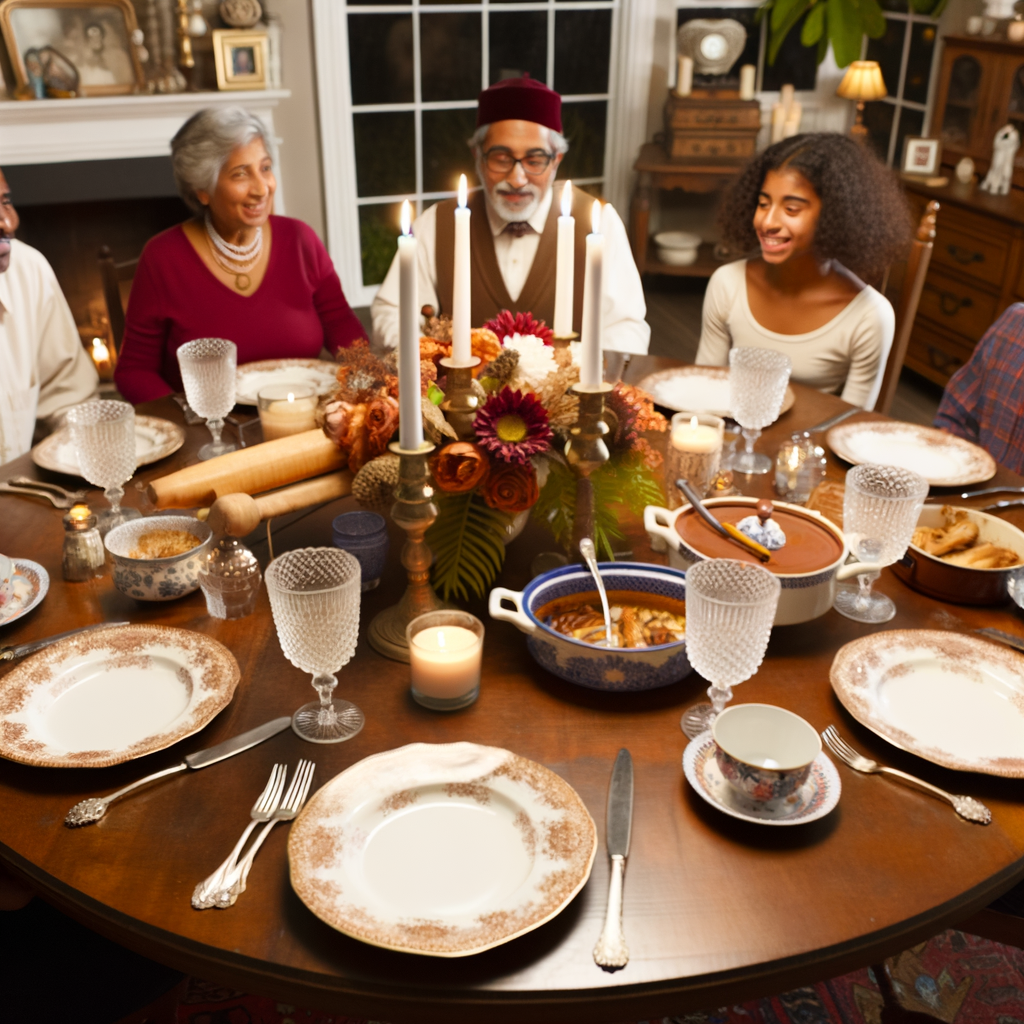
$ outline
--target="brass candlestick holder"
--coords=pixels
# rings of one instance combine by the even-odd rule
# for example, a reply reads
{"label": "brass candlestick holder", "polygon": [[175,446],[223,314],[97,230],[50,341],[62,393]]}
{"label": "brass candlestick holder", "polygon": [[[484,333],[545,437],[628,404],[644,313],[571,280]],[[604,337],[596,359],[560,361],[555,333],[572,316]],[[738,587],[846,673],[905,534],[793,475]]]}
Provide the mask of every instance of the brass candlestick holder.
{"label": "brass candlestick holder", "polygon": [[480,405],[480,399],[472,387],[472,370],[481,363],[480,357],[473,357],[466,363],[457,362],[449,357],[440,359],[440,363],[446,370],[446,399],[441,406],[447,420],[454,430],[460,440],[472,440],[475,435],[475,417]]}
{"label": "brass candlestick holder", "polygon": [[586,387],[578,383],[570,389],[579,398],[579,411],[577,423],[570,431],[570,438],[566,445],[565,456],[577,479],[576,499],[570,559],[578,558],[580,540],[585,537],[594,538],[595,504],[591,474],[609,460],[610,454],[604,438],[610,431],[605,419],[605,396],[614,389],[611,384],[602,383],[596,387]]}
{"label": "brass candlestick holder", "polygon": [[368,639],[375,650],[387,657],[406,662],[410,661],[405,629],[410,621],[425,613],[450,607],[437,597],[429,582],[432,554],[424,538],[425,533],[437,518],[439,510],[432,500],[434,493],[426,460],[435,446],[425,441],[417,450],[405,450],[397,443],[389,444],[389,449],[400,457],[399,480],[395,493],[396,501],[391,512],[392,519],[408,534],[400,557],[408,575],[408,587],[398,604],[379,613],[370,624]]}
{"label": "brass candlestick holder", "polygon": [[563,335],[554,334],[552,337],[552,346],[556,349],[566,349],[573,342],[579,340],[579,334],[573,331]]}

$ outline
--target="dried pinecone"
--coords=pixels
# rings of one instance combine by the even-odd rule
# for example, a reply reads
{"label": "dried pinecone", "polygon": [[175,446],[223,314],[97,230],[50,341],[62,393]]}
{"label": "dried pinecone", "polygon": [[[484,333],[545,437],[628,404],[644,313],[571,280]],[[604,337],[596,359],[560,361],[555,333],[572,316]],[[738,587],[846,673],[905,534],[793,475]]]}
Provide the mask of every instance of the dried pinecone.
{"label": "dried pinecone", "polygon": [[[447,315],[435,316],[431,307],[424,307],[425,318],[422,332],[424,336],[440,341],[450,343],[452,339],[452,324],[451,317]],[[430,314],[425,313],[430,308]]]}
{"label": "dried pinecone", "polygon": [[355,475],[352,484],[352,496],[364,507],[383,514],[389,511],[395,500],[394,493],[399,477],[399,456],[387,453],[366,463]]}
{"label": "dried pinecone", "polygon": [[579,399],[568,390],[579,378],[578,367],[570,365],[549,374],[534,390],[538,398],[548,412],[549,422],[554,430],[564,430],[574,425],[578,421]]}
{"label": "dried pinecone", "polygon": [[499,355],[484,367],[480,374],[479,379],[487,391],[495,391],[510,383],[518,365],[519,359],[519,352],[514,349],[504,349]]}

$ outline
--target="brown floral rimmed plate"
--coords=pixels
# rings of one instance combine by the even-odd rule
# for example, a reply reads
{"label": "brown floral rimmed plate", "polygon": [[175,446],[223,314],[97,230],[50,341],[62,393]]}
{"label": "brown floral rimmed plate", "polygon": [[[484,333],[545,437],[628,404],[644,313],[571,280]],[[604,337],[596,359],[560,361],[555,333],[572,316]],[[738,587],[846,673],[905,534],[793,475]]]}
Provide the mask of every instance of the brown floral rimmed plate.
{"label": "brown floral rimmed plate", "polygon": [[[638,383],[638,387],[648,393],[657,404],[676,412],[708,413],[724,417],[732,417],[729,408],[729,367],[699,366],[683,366],[651,373]],[[779,415],[788,412],[795,403],[795,393],[791,386],[787,385]]]}
{"label": "brown floral rimmed plate", "polygon": [[225,646],[203,634],[162,626],[130,625],[94,631],[60,641],[24,661],[5,676],[0,691],[0,757],[42,767],[103,767],[127,761],[166,748],[205,727],[230,701],[240,677],[239,665]]}
{"label": "brown floral rimmed plate", "polygon": [[338,365],[333,362],[317,359],[282,358],[250,362],[236,367],[236,404],[257,406],[258,393],[264,387],[276,384],[307,384],[313,386],[318,395],[328,394],[336,385]]}
{"label": "brown floral rimmed plate", "polygon": [[892,421],[867,421],[840,424],[826,434],[827,444],[837,456],[852,464],[877,463],[910,469],[924,477],[931,486],[959,486],[983,482],[995,475],[997,464],[990,454],[978,446],[944,431],[911,423]]}
{"label": "brown floral rimmed plate", "polygon": [[[185,433],[182,427],[164,418],[136,414],[135,426],[136,457],[138,466],[151,464],[178,450],[184,442]],[[74,476],[82,476],[76,451],[72,442],[69,429],[65,427],[56,431],[31,449],[31,460],[41,468]]]}
{"label": "brown floral rimmed plate", "polygon": [[33,561],[14,558],[13,562],[15,570],[12,597],[0,611],[0,628],[19,619],[37,606],[47,594],[50,582],[48,573],[44,567]]}
{"label": "brown floral rimmed plate", "polygon": [[548,768],[502,749],[463,742],[443,745],[413,744],[369,757],[332,779],[312,798],[291,828],[288,846],[292,886],[314,915],[343,933],[370,944],[397,951],[443,957],[467,956],[495,947],[536,928],[559,914],[587,882],[598,845],[594,822],[574,789]]}
{"label": "brown floral rimmed plate", "polygon": [[1024,779],[1024,656],[1006,647],[974,637],[945,631],[920,630],[896,630],[877,632],[846,644],[836,654],[829,676],[838,699],[856,720],[897,747],[947,768]]}

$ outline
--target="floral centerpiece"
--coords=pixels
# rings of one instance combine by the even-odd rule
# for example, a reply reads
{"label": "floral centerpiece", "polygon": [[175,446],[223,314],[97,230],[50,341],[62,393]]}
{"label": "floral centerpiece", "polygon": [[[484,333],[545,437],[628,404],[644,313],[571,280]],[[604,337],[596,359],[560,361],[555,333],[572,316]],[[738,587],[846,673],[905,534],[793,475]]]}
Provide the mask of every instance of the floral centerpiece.
{"label": "floral centerpiece", "polygon": [[[569,389],[580,377],[570,349],[553,347],[551,329],[528,313],[504,313],[472,334],[472,352],[481,359],[473,385],[481,402],[475,421],[475,439],[459,440],[441,413],[446,381],[439,361],[451,352],[450,321],[446,317],[426,319],[426,333],[421,340],[421,403],[426,437],[437,446],[429,465],[437,490],[438,518],[425,537],[434,555],[433,582],[443,598],[484,596],[504,562],[505,545],[519,519],[531,510],[567,549],[571,541],[577,480],[561,452],[578,415],[578,399]],[[347,456],[347,467],[354,472],[353,494],[362,505],[384,511],[391,507],[398,473],[398,458],[386,449],[398,426],[398,381],[394,353],[380,359],[364,343],[339,353],[338,388],[321,403],[320,416],[324,431]],[[646,505],[665,500],[655,471],[662,460],[643,435],[650,430],[664,431],[668,424],[642,391],[619,382],[606,399],[610,460],[592,475],[596,504],[595,543],[601,556],[611,559],[613,541],[622,537],[619,522],[624,506],[638,516]]]}

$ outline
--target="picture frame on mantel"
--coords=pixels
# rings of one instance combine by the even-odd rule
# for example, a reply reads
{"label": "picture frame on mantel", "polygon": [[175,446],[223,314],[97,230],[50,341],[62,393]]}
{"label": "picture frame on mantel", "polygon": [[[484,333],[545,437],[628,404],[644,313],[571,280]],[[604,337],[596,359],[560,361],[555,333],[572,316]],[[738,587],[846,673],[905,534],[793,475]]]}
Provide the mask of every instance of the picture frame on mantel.
{"label": "picture frame on mantel", "polygon": [[941,141],[937,138],[908,137],[904,141],[901,169],[902,174],[909,177],[930,178],[938,173],[941,157]]}
{"label": "picture frame on mantel", "polygon": [[81,96],[131,95],[145,88],[145,80],[133,38],[137,25],[135,11],[130,0],[1,0],[0,5],[0,28],[15,80],[15,94],[28,98],[39,95],[37,74],[30,76],[25,57],[30,51],[55,52],[78,73],[76,93]]}
{"label": "picture frame on mantel", "polygon": [[218,90],[265,90],[268,86],[268,72],[269,58],[268,35],[265,30],[247,29],[218,29],[213,32],[213,43]]}

